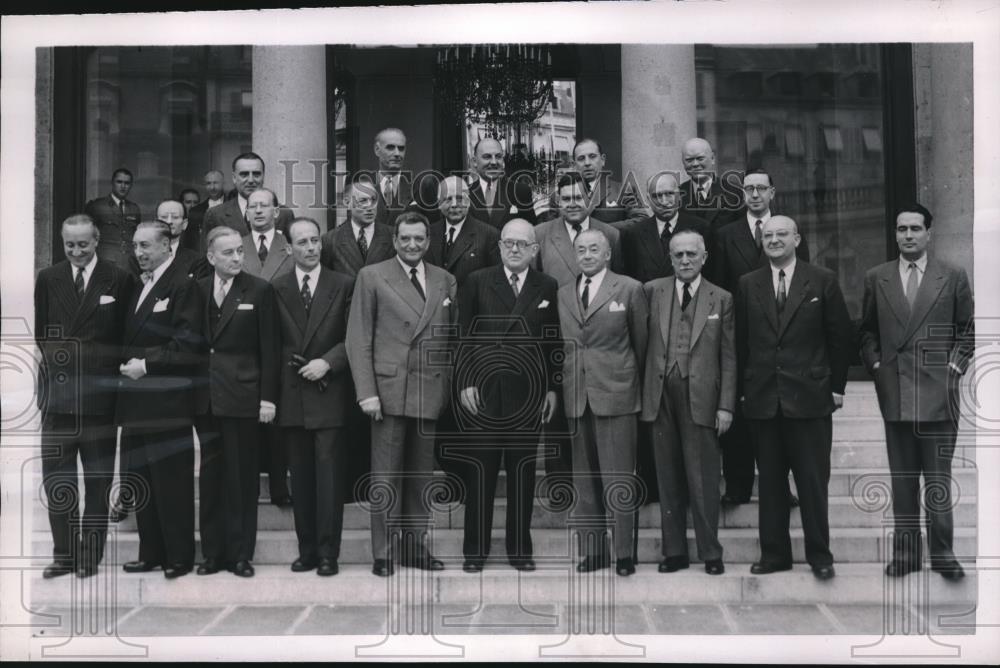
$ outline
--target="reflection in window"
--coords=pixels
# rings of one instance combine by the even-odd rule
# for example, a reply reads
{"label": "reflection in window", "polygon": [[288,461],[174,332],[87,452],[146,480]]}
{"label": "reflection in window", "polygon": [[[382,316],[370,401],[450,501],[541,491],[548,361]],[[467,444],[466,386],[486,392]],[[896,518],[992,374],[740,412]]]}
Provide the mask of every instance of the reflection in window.
{"label": "reflection in window", "polygon": [[825,150],[830,153],[838,153],[844,150],[844,146],[840,128],[836,126],[831,126],[822,128]]}

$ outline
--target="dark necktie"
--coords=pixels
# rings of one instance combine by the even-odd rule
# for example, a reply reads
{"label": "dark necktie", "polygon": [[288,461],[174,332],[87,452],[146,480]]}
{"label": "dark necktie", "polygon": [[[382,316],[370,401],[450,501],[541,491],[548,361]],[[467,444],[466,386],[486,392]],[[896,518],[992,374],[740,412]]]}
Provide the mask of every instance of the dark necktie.
{"label": "dark necktie", "polygon": [[511,276],[510,283],[516,300],[519,295],[519,279],[518,274],[514,273]]}
{"label": "dark necktie", "polygon": [[670,240],[672,236],[672,231],[668,223],[664,225],[663,230],[660,236],[660,240],[664,255],[669,258],[669,246]]}
{"label": "dark necktie", "polygon": [[267,237],[263,234],[259,234],[259,242],[258,255],[260,263],[263,265],[266,261],[268,254],[268,249],[265,242]]}
{"label": "dark necktie", "polygon": [[446,263],[450,261],[451,254],[453,249],[455,238],[455,225],[449,225],[449,235],[445,247],[444,259]]}
{"label": "dark necktie", "polygon": [[779,276],[777,296],[776,299],[778,312],[782,313],[787,297],[785,278],[785,274],[784,270],[780,270],[778,276]]}
{"label": "dark necktie", "polygon": [[368,246],[367,238],[365,229],[367,228],[362,227],[359,231],[357,241],[358,248],[363,259],[366,260],[369,247]]}
{"label": "dark necktie", "polygon": [[572,240],[575,244],[575,241],[579,234],[582,230],[582,224],[578,223],[574,223],[576,224],[572,224],[573,234],[573,238]]}
{"label": "dark necktie", "polygon": [[915,302],[918,290],[918,269],[915,263],[911,262],[908,267],[909,271],[906,288],[906,298],[912,311],[912,309]]}
{"label": "dark necktie", "polygon": [[756,246],[759,252],[762,250],[762,220],[757,219],[755,225],[754,237]]}
{"label": "dark necktie", "polygon": [[77,268],[77,272],[74,280],[74,284],[78,299],[82,300],[84,294],[85,288],[84,280],[83,275],[83,268]]}
{"label": "dark necktie", "polygon": [[584,310],[586,310],[589,306],[590,297],[589,290],[591,283],[591,279],[589,276],[585,281],[584,288],[581,297],[581,302]]}
{"label": "dark necktie", "polygon": [[426,296],[418,278],[417,273],[417,267],[411,267],[410,272],[410,279],[412,284],[413,284],[421,298],[426,302]]}
{"label": "dark necktie", "polygon": [[308,313],[311,305],[312,295],[309,285],[310,276],[307,273],[303,278],[301,291],[301,295],[306,312]]}
{"label": "dark necktie", "polygon": [[118,203],[119,212],[122,219],[124,221],[125,213],[124,200],[120,200]]}
{"label": "dark necktie", "polygon": [[495,203],[495,183],[491,181],[492,182],[488,182],[487,187],[485,193],[485,202],[488,207],[493,207]]}
{"label": "dark necktie", "polygon": [[692,296],[690,290],[690,283],[684,283],[683,288],[682,305],[682,311],[686,310],[692,299]]}

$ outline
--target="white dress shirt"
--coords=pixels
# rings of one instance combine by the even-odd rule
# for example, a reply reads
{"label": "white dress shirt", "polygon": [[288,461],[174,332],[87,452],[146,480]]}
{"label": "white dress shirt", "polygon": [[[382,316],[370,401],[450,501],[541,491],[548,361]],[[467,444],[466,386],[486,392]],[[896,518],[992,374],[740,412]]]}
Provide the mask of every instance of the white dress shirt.
{"label": "white dress shirt", "polygon": [[[690,293],[693,301],[701,282],[701,274],[699,273],[690,283]],[[675,287],[678,303],[683,304],[683,288],[685,284],[679,277],[675,282]]]}
{"label": "white dress shirt", "polygon": [[[95,254],[83,269],[84,292],[87,288],[98,259],[96,253]],[[78,271],[76,267],[71,264],[70,266],[71,270],[71,276],[74,282]]]}
{"label": "white dress shirt", "polygon": [[317,264],[316,267],[308,272],[303,271],[298,265],[295,266],[295,270],[297,283],[300,293],[303,286],[303,277],[307,275],[310,277],[309,286],[310,292],[314,297],[320,274],[321,265]]}
{"label": "white dress shirt", "polygon": [[789,294],[792,280],[797,261],[797,257],[793,255],[790,263],[785,268],[778,268],[771,264],[770,267],[772,275],[772,283],[775,296],[777,298],[779,282],[779,272],[783,270],[785,274],[785,281],[786,297]]}
{"label": "white dress shirt", "polygon": [[[756,232],[756,223],[758,219],[748,210],[747,213],[747,220],[751,238],[755,238]],[[762,233],[763,235],[763,226],[771,219],[771,213],[769,209],[764,215],[760,217]]]}
{"label": "white dress shirt", "polygon": [[352,218],[351,223],[353,233],[353,237],[356,243],[359,235],[363,231],[367,244],[367,246],[370,250],[374,234],[374,222],[364,227],[359,226]]}
{"label": "white dress shirt", "polygon": [[217,199],[211,199],[207,200],[207,209],[211,209],[224,203],[224,197],[221,197]]}
{"label": "white dress shirt", "polygon": [[[524,283],[528,269],[526,268],[523,270],[516,273],[518,279],[517,283],[518,287],[518,295],[524,288]],[[511,283],[511,279],[515,272],[513,272],[504,265],[504,270],[509,286]]]}
{"label": "white dress shirt", "polygon": [[246,213],[248,205],[248,200],[238,193],[237,198],[238,204],[240,208],[243,217],[246,218]]}
{"label": "white dress shirt", "polygon": [[464,217],[463,220],[453,225],[452,223],[446,222],[444,238],[445,243],[447,243],[451,234],[451,230],[454,229],[454,239],[457,240],[460,234],[466,220]]}
{"label": "white dress shirt", "polygon": [[[569,237],[572,243],[574,240],[574,231],[573,226],[564,219],[564,223]],[[581,228],[580,231],[582,233],[590,228],[590,220],[589,215],[585,220],[580,223]]]}
{"label": "white dress shirt", "polygon": [[162,275],[171,264],[174,258],[174,257],[171,253],[163,263],[153,270],[152,274],[152,278],[149,282],[144,284],[138,301],[136,307],[136,312],[137,312],[147,297],[149,293]]}
{"label": "white dress shirt", "polygon": [[[909,298],[910,296],[905,294],[906,286],[909,279],[910,270],[909,267],[911,261],[907,260],[900,256],[899,261],[899,273],[902,284],[905,297]],[[927,253],[924,253],[922,257],[912,262],[916,265],[917,275],[917,288],[919,288],[926,270],[928,259]]]}
{"label": "white dress shirt", "polygon": [[679,216],[679,212],[675,212],[674,216],[668,221],[664,221],[657,217],[656,220],[658,235],[662,236],[665,228],[669,228],[671,235],[676,228]]}
{"label": "white dress shirt", "polygon": [[265,247],[270,253],[271,246],[273,242],[275,231],[273,225],[270,229],[264,232],[256,231],[252,231],[251,237],[254,247],[259,250],[260,244],[260,238],[263,234]]}
{"label": "white dress shirt", "polygon": [[[425,266],[424,262],[421,260],[416,267],[417,271],[416,276],[426,298],[427,292]],[[397,255],[396,258],[406,274],[407,278],[411,278],[411,269],[414,268],[407,264]]]}
{"label": "white dress shirt", "polygon": [[[607,273],[607,267],[590,277],[589,303],[592,304]],[[587,277],[585,274],[581,274],[578,286],[578,296],[582,297],[583,291],[586,286]]]}

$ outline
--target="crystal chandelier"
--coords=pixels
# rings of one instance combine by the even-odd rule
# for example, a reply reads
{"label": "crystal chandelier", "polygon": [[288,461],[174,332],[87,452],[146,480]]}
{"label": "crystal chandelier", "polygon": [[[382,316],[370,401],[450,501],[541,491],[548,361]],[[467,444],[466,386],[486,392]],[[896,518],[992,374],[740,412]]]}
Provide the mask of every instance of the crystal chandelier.
{"label": "crystal chandelier", "polygon": [[505,128],[528,125],[540,117],[552,94],[551,53],[548,45],[500,44],[496,45],[467,45],[446,47],[438,50],[434,81],[435,93],[445,112],[458,124],[468,119],[480,122],[491,136],[501,137]]}

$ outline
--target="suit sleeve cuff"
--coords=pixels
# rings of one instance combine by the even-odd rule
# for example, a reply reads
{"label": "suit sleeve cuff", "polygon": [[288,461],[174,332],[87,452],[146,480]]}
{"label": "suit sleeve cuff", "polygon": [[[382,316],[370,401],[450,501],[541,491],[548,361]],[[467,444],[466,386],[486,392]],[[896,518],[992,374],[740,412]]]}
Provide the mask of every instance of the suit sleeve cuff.
{"label": "suit sleeve cuff", "polygon": [[379,401],[379,396],[371,396],[373,397],[368,397],[364,399],[359,400],[359,406],[362,408],[366,408],[375,404],[373,403]]}
{"label": "suit sleeve cuff", "polygon": [[145,359],[141,359],[139,360],[138,360],[141,366],[144,375],[148,375],[148,371],[146,365],[146,361]]}

